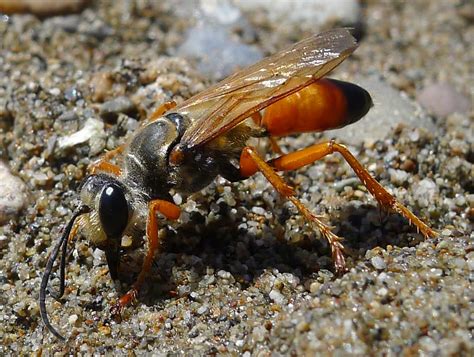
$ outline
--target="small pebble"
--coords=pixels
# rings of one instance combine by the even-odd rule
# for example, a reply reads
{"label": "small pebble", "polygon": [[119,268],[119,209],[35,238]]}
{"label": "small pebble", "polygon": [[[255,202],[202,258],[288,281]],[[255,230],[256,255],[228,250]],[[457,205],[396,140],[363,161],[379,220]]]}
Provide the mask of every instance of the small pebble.
{"label": "small pebble", "polygon": [[236,5],[245,11],[252,12],[263,10],[271,23],[286,27],[300,28],[300,29],[313,31],[317,28],[323,27],[329,23],[342,23],[348,25],[355,25],[358,20],[361,8],[357,0],[334,0],[330,1],[320,0],[298,0],[298,7],[290,1],[284,0],[255,0],[251,1],[243,0],[235,0]]}
{"label": "small pebble", "polygon": [[127,248],[131,247],[133,243],[133,239],[130,236],[126,235],[122,237],[121,242],[121,247],[123,248]]}
{"label": "small pebble", "polygon": [[96,137],[105,137],[104,123],[96,119],[90,118],[86,120],[82,129],[76,132],[69,135],[58,138],[58,146],[60,149],[64,149],[72,147],[76,145],[84,143]]}
{"label": "small pebble", "polygon": [[375,105],[369,111],[365,117],[347,127],[331,131],[331,137],[335,137],[347,144],[358,146],[365,142],[375,142],[384,138],[391,133],[393,129],[400,125],[415,128],[423,128],[429,132],[436,133],[438,129],[433,123],[429,116],[419,112],[413,102],[409,100],[397,90],[375,76],[356,78],[353,82],[361,86],[369,92]]}
{"label": "small pebble", "polygon": [[386,264],[383,258],[379,256],[375,256],[371,258],[371,263],[374,267],[375,268],[379,270],[382,270],[386,268]]}
{"label": "small pebble", "polygon": [[105,326],[100,326],[98,329],[101,334],[107,336],[111,334],[111,330],[110,326],[107,326],[103,325]]}
{"label": "small pebble", "polygon": [[455,112],[463,113],[467,113],[473,103],[469,99],[460,93],[452,86],[446,83],[435,83],[426,87],[418,94],[417,99],[424,107],[435,115],[441,117],[445,117]]}
{"label": "small pebble", "polygon": [[50,89],[49,93],[54,96],[58,96],[62,93],[61,92],[59,88],[54,88]]}
{"label": "small pebble", "polygon": [[0,13],[10,14],[19,13],[29,13],[41,16],[49,16],[68,13],[77,12],[83,9],[90,0],[69,0],[65,1],[49,0],[40,0],[42,1],[34,0],[2,0],[0,3]]}
{"label": "small pebble", "polygon": [[468,268],[470,271],[474,271],[474,254],[470,254],[470,255],[467,260],[467,264]]}
{"label": "small pebble", "polygon": [[396,185],[402,185],[407,182],[410,176],[406,171],[395,169],[389,169],[390,179],[391,182]]}
{"label": "small pebble", "polygon": [[68,317],[68,322],[70,325],[74,325],[78,320],[78,315],[74,314]]}
{"label": "small pebble", "polygon": [[388,290],[385,288],[379,288],[381,289],[377,290],[376,294],[382,297],[386,296],[388,294]]}
{"label": "small pebble", "polygon": [[61,114],[57,119],[57,121],[65,121],[63,122],[72,121],[77,121],[79,118],[78,114],[73,110],[69,111],[67,111]]}
{"label": "small pebble", "polygon": [[421,207],[428,207],[433,205],[433,203],[439,192],[438,187],[435,182],[428,178],[424,178],[419,182],[414,184],[413,191],[416,198],[418,202]]}
{"label": "small pebble", "polygon": [[256,342],[261,342],[264,340],[267,333],[267,331],[264,326],[258,326],[254,328],[252,332],[252,337],[255,341]]}
{"label": "small pebble", "polygon": [[103,119],[110,121],[116,119],[119,113],[129,114],[133,114],[136,110],[135,105],[128,97],[121,96],[113,99],[109,101],[103,103],[100,107],[100,114]]}
{"label": "small pebble", "polygon": [[218,277],[224,279],[230,279],[231,277],[231,273],[223,270],[219,270],[217,273]]}
{"label": "small pebble", "polygon": [[98,72],[93,75],[90,81],[90,87],[92,91],[93,95],[92,94],[92,99],[97,102],[101,102],[109,96],[111,95],[113,87],[114,82],[113,82],[111,74],[107,72]]}
{"label": "small pebble", "polygon": [[207,305],[202,305],[202,306],[198,308],[197,313],[197,314],[202,315],[208,312],[209,308]]}
{"label": "small pebble", "polygon": [[281,305],[285,304],[286,300],[286,299],[283,294],[281,294],[278,290],[272,289],[269,294],[270,299],[271,299],[276,303]]}
{"label": "small pebble", "polygon": [[186,38],[177,51],[178,55],[198,61],[198,69],[203,75],[217,79],[222,79],[235,71],[236,69],[245,67],[256,62],[264,56],[258,48],[238,42],[226,29],[217,25],[209,25],[201,24],[189,30]]}
{"label": "small pebble", "polygon": [[265,209],[261,208],[263,207],[256,206],[254,207],[252,207],[252,212],[258,215],[259,215],[263,216],[265,213]]}
{"label": "small pebble", "polygon": [[13,219],[18,217],[18,213],[27,205],[29,195],[27,187],[21,179],[11,174],[6,164],[0,161],[0,225],[5,224],[8,220]]}
{"label": "small pebble", "polygon": [[317,292],[321,287],[321,283],[317,282],[312,282],[310,285],[310,292],[313,294]]}

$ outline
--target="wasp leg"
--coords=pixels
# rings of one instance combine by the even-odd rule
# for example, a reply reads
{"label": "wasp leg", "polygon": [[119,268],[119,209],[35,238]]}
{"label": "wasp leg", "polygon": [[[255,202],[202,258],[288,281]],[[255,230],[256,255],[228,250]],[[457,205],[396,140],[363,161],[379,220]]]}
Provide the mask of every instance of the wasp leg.
{"label": "wasp leg", "polygon": [[88,169],[91,175],[92,174],[96,174],[98,171],[107,172],[115,176],[119,176],[121,175],[121,171],[120,167],[102,159],[100,159],[89,165]]}
{"label": "wasp leg", "polygon": [[[272,136],[268,133],[267,132],[271,148],[274,153],[279,155],[283,155],[284,153],[278,143],[274,136]],[[261,112],[257,112],[251,115],[251,117],[255,124],[256,124],[260,127],[262,127],[262,120],[263,120]]]}
{"label": "wasp leg", "polygon": [[314,162],[322,158],[327,155],[337,152],[341,154],[357,175],[361,181],[368,190],[376,199],[382,207],[388,210],[396,212],[407,218],[410,224],[414,224],[421,233],[426,237],[434,237],[437,233],[425,224],[406,207],[395,199],[378,181],[373,178],[370,174],[354,156],[350,152],[346,147],[331,140],[325,143],[316,144],[307,148],[282,156],[269,162],[269,164],[277,170],[283,171],[296,169]]}
{"label": "wasp leg", "polygon": [[126,146],[122,145],[112,150],[107,152],[100,158],[92,163],[88,166],[88,170],[91,174],[95,174],[99,171],[104,171],[109,173],[115,176],[121,176],[121,170],[119,166],[110,163],[110,160],[114,157],[122,153],[125,147]]}
{"label": "wasp leg", "polygon": [[269,139],[272,150],[275,154],[282,155],[284,155],[284,153],[279,145],[277,141],[274,136],[269,136]]}
{"label": "wasp leg", "polygon": [[155,121],[160,118],[163,114],[167,112],[167,111],[176,107],[176,102],[172,101],[170,101],[164,103],[157,108],[149,117],[143,124],[147,124]]}
{"label": "wasp leg", "polygon": [[295,192],[293,188],[284,182],[284,180],[275,172],[273,168],[260,157],[254,148],[250,147],[244,147],[240,160],[241,173],[243,177],[248,177],[260,171],[274,187],[280,195],[291,201],[297,208],[302,215],[321,232],[322,236],[327,240],[331,248],[332,258],[337,272],[342,273],[347,269],[343,252],[344,248],[342,244],[342,238],[336,235],[332,232],[330,227],[321,221],[322,216],[317,216],[310,211],[304,204],[295,197]]}
{"label": "wasp leg", "polygon": [[75,237],[77,236],[77,232],[78,232],[82,224],[83,218],[83,216],[79,216],[75,221],[70,233],[68,237],[68,243],[72,242]]}
{"label": "wasp leg", "polygon": [[157,251],[160,247],[160,240],[158,234],[158,225],[156,213],[159,212],[169,219],[177,220],[180,215],[180,210],[178,206],[170,202],[162,200],[154,200],[149,203],[149,210],[146,228],[146,232],[148,243],[148,249],[143,262],[142,268],[135,282],[127,293],[121,297],[117,303],[112,307],[111,311],[112,315],[119,315],[124,308],[135,300],[137,295],[151,268],[154,257]]}

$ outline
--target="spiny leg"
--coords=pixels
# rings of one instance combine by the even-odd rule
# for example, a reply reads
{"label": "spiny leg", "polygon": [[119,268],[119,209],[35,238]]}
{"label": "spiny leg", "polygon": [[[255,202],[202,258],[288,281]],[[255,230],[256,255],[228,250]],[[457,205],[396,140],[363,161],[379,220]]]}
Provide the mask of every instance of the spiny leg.
{"label": "spiny leg", "polygon": [[304,204],[295,197],[295,193],[293,188],[285,183],[283,179],[274,171],[274,169],[259,156],[254,148],[250,147],[245,147],[242,152],[240,160],[240,167],[242,176],[248,177],[260,171],[274,187],[280,195],[289,200],[295,205],[300,212],[310,223],[314,224],[328,242],[331,248],[332,256],[337,273],[345,272],[346,268],[345,260],[343,252],[344,248],[341,242],[342,238],[337,236],[332,232],[330,227],[320,220],[322,217],[314,215]]}
{"label": "spiny leg", "polygon": [[155,121],[160,118],[163,114],[167,112],[167,111],[176,107],[176,102],[172,101],[170,101],[164,103],[157,108],[147,119],[143,124],[147,124]]}
{"label": "spiny leg", "polygon": [[91,174],[95,174],[99,171],[104,171],[109,173],[115,176],[121,176],[121,168],[117,165],[110,163],[110,160],[116,156],[122,153],[125,147],[126,146],[122,145],[114,149],[109,151],[104,154],[97,160],[92,163],[88,166],[88,170]]}
{"label": "spiny leg", "polygon": [[268,138],[273,152],[276,154],[280,155],[284,155],[284,153],[274,136],[269,136]]}
{"label": "spiny leg", "polygon": [[341,154],[354,171],[364,185],[368,190],[376,199],[383,208],[397,212],[407,218],[411,225],[413,223],[422,234],[426,237],[432,237],[436,236],[436,232],[429,227],[413,214],[409,209],[399,202],[376,180],[369,173],[362,165],[350,152],[346,147],[331,140],[332,141],[313,145],[307,148],[285,155],[270,161],[269,164],[277,170],[285,171],[289,170],[293,170],[312,163],[322,158],[327,155],[337,152]]}
{"label": "spiny leg", "polygon": [[84,215],[81,215],[76,219],[68,237],[68,244],[72,242],[77,236],[79,230],[84,224]]}
{"label": "spiny leg", "polygon": [[[271,136],[268,132],[268,137],[272,151],[276,154],[281,155],[285,154],[284,153],[281,148],[274,136]],[[262,127],[262,116],[260,112],[255,112],[251,117],[255,124],[256,124],[261,127]]]}
{"label": "spiny leg", "polygon": [[180,210],[178,206],[170,202],[162,200],[154,200],[149,203],[149,210],[146,228],[146,234],[148,242],[148,249],[143,262],[142,268],[135,282],[127,293],[121,297],[117,303],[112,307],[111,311],[112,315],[119,315],[124,308],[135,300],[139,290],[143,284],[151,268],[155,254],[159,249],[161,243],[158,234],[158,224],[156,214],[159,212],[169,219],[177,220],[180,215]]}

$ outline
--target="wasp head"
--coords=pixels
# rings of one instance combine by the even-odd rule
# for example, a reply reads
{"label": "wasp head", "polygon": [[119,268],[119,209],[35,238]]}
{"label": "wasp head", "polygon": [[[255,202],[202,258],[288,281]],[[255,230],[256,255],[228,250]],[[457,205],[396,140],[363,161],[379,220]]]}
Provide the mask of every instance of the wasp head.
{"label": "wasp head", "polygon": [[[81,186],[80,191],[82,203],[66,226],[61,237],[52,251],[47,262],[40,289],[40,313],[43,321],[48,329],[61,340],[65,339],[53,327],[50,323],[47,315],[45,302],[47,290],[56,299],[62,298],[65,288],[65,270],[67,251],[67,244],[69,236],[74,234],[75,229],[81,229],[93,244],[105,251],[107,261],[112,279],[116,279],[118,275],[118,267],[120,259],[120,247],[121,239],[132,217],[132,211],[127,194],[127,189],[120,181],[109,175],[100,174],[88,176]],[[59,290],[54,292],[47,288],[55,261],[61,250],[60,275],[60,283]]]}
{"label": "wasp head", "polygon": [[90,208],[90,212],[85,214],[80,217],[79,225],[82,231],[94,245],[103,250],[104,250],[112,279],[117,279],[121,239],[129,223],[131,216],[131,206],[127,197],[127,189],[120,181],[111,176],[102,174],[88,176],[81,186],[80,191],[81,200],[84,205]]}

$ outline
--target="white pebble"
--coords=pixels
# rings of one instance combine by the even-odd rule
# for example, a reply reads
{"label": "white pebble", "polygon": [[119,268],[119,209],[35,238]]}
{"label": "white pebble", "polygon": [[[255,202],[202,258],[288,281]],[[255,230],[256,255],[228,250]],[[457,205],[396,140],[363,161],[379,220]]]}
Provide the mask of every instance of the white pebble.
{"label": "white pebble", "polygon": [[287,301],[286,300],[283,294],[282,294],[278,291],[274,289],[272,289],[269,294],[269,297],[275,302],[279,304],[283,304]]}
{"label": "white pebble", "polygon": [[58,146],[62,149],[72,147],[76,145],[84,143],[88,141],[94,137],[101,137],[105,136],[104,126],[103,122],[93,118],[86,119],[86,121],[83,128],[76,132],[72,134],[61,137],[58,140]]}
{"label": "white pebble", "polygon": [[11,174],[8,168],[4,163],[0,162],[0,224],[6,223],[10,219],[17,216],[19,211],[23,209],[27,203],[28,199],[28,194],[26,186],[21,179]]}
{"label": "white pebble", "polygon": [[201,315],[205,314],[208,310],[208,306],[206,305],[201,305],[203,306],[199,307],[197,311],[196,310],[197,314]]}
{"label": "white pebble", "polygon": [[436,196],[438,193],[438,188],[434,181],[428,178],[426,178],[415,184],[413,190],[414,193],[421,207],[428,207],[433,205],[435,201]]}
{"label": "white pebble", "polygon": [[182,196],[179,194],[177,193],[173,195],[173,200],[176,205],[181,205],[183,201]]}
{"label": "white pebble", "polygon": [[258,215],[263,215],[265,214],[265,210],[261,207],[256,206],[252,207],[252,212]]}
{"label": "white pebble", "polygon": [[371,263],[374,267],[375,268],[379,270],[382,270],[386,268],[386,264],[384,260],[384,259],[379,256],[373,256],[375,257],[371,258]]}
{"label": "white pebble", "polygon": [[230,279],[231,275],[229,272],[223,270],[219,270],[217,273],[218,277],[222,278],[223,279]]}
{"label": "white pebble", "polygon": [[59,96],[61,92],[59,88],[53,88],[48,92],[52,95],[55,96]]}
{"label": "white pebble", "polygon": [[470,271],[474,271],[474,256],[469,258],[468,257],[467,264],[468,268]]}
{"label": "white pebble", "polygon": [[69,315],[68,322],[68,323],[72,325],[75,324],[78,319],[78,315],[74,314],[70,316]]}
{"label": "white pebble", "polygon": [[358,1],[348,0],[334,0],[330,1],[324,0],[299,0],[297,6],[294,1],[282,0],[255,0],[251,1],[245,0],[235,0],[234,3],[243,10],[249,12],[255,12],[259,10],[264,10],[271,22],[284,26],[295,27],[307,30],[314,30],[314,28],[326,24],[331,21],[340,22],[346,24],[355,24],[360,13],[360,8]]}
{"label": "white pebble", "polygon": [[394,169],[389,169],[390,179],[390,180],[393,184],[400,185],[401,185],[407,181],[409,177],[409,175],[406,171],[402,170]]}
{"label": "white pebble", "polygon": [[255,342],[260,342],[264,341],[266,332],[267,332],[264,326],[257,326],[253,329],[252,334],[252,336]]}

